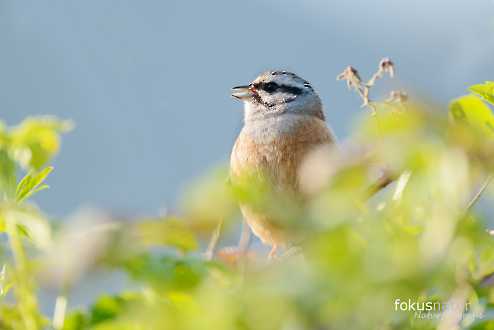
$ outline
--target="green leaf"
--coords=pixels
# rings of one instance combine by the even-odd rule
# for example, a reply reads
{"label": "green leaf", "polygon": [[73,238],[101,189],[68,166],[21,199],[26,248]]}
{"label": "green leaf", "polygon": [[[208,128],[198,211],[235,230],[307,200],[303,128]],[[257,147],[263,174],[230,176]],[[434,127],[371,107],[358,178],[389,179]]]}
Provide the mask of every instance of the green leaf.
{"label": "green leaf", "polygon": [[477,84],[470,87],[469,90],[475,94],[479,96],[488,102],[492,104],[494,104],[494,82],[490,81],[488,81],[483,84]]}
{"label": "green leaf", "polygon": [[4,214],[7,224],[10,221],[14,222],[19,235],[25,237],[38,248],[45,249],[51,244],[51,229],[49,224],[39,212],[34,208],[26,208],[18,207],[18,208],[7,210]]}
{"label": "green leaf", "polygon": [[[78,310],[69,313],[65,319],[62,330],[82,330],[99,328],[99,326],[108,326],[112,329],[113,322],[119,318],[127,316],[131,306],[137,302],[141,302],[142,303],[140,295],[135,293],[124,293],[117,295],[101,295],[93,305],[89,309],[86,313]],[[117,327],[116,329],[121,329]]]}
{"label": "green leaf", "polygon": [[157,245],[172,246],[184,252],[188,252],[196,250],[198,247],[198,243],[194,233],[186,226],[184,222],[174,218],[168,218],[170,219],[145,220],[137,224],[135,228],[140,241],[149,246]]}
{"label": "green leaf", "polygon": [[133,279],[147,283],[154,287],[167,290],[178,291],[190,290],[196,287],[208,273],[210,263],[204,261],[200,259],[186,258],[179,258],[171,256],[157,256],[149,254],[144,254],[132,258],[125,263],[124,267]]}
{"label": "green leaf", "polygon": [[42,183],[53,170],[53,167],[49,166],[37,173],[32,171],[25,176],[19,183],[16,190],[16,201],[20,203],[36,193],[49,187]]}
{"label": "green leaf", "polygon": [[488,136],[494,136],[494,116],[490,108],[479,98],[473,95],[467,95],[453,101],[450,105],[450,114],[456,122],[466,124]]}
{"label": "green leaf", "polygon": [[[25,225],[20,224],[16,224],[16,226],[17,230],[20,235],[25,237],[29,239],[31,239],[31,238],[27,229]],[[3,215],[0,215],[0,233],[2,233],[6,232],[6,223],[5,219]]]}
{"label": "green leaf", "polygon": [[8,152],[0,147],[0,199],[12,198],[15,190],[16,178],[16,169],[14,161],[10,158]]}
{"label": "green leaf", "polygon": [[109,320],[113,319],[123,312],[124,308],[125,310],[126,301],[123,297],[117,296],[106,296],[106,295],[99,298],[97,302],[92,306],[91,311],[91,324],[97,324]]}
{"label": "green leaf", "polygon": [[221,219],[227,227],[237,212],[237,205],[234,199],[230,188],[226,182],[228,175],[228,171],[223,168],[215,171],[212,175],[201,178],[193,185],[186,189],[183,200],[183,207],[185,215],[189,225],[197,234],[206,233],[208,236],[215,227]]}
{"label": "green leaf", "polygon": [[64,321],[64,326],[63,324],[62,330],[82,330],[87,329],[87,325],[88,321],[86,315],[79,311],[75,311],[67,315],[67,316]]}
{"label": "green leaf", "polygon": [[34,117],[26,119],[17,126],[10,130],[10,143],[9,147],[13,158],[23,167],[29,169],[34,169],[38,170],[52,158],[58,151],[60,147],[60,134],[69,131],[73,126],[71,122],[66,121],[62,121],[52,117]]}
{"label": "green leaf", "polygon": [[0,329],[4,329],[8,330],[15,329],[22,329],[23,327],[22,316],[19,309],[14,306],[10,306],[6,304],[2,304],[0,307]]}
{"label": "green leaf", "polygon": [[89,326],[91,327],[114,320],[118,318],[127,316],[132,309],[137,304],[142,303],[142,298],[141,294],[132,292],[125,292],[120,294],[111,296],[109,295],[103,295],[99,297],[95,304],[91,306],[88,319]]}

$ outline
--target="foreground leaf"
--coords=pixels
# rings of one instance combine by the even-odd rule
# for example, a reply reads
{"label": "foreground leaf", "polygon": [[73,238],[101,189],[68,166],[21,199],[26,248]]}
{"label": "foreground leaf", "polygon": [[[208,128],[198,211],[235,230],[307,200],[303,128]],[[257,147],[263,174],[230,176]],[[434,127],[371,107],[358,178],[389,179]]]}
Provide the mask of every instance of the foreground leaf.
{"label": "foreground leaf", "polygon": [[16,201],[20,203],[36,193],[49,187],[46,185],[42,184],[49,174],[53,171],[53,167],[49,166],[40,171],[41,172],[36,173],[32,171],[25,176],[19,183],[16,190]]}
{"label": "foreground leaf", "polygon": [[479,98],[473,95],[468,95],[454,100],[450,105],[450,114],[456,122],[466,124],[489,136],[494,136],[494,116],[490,108]]}
{"label": "foreground leaf", "polygon": [[133,279],[149,284],[153,287],[166,290],[189,290],[194,288],[205,278],[208,273],[209,263],[199,259],[187,258],[181,258],[170,256],[157,256],[149,254],[143,254],[127,261],[124,266],[125,269]]}
{"label": "foreground leaf", "polygon": [[469,90],[475,94],[479,96],[488,102],[492,104],[494,104],[494,82],[490,81],[488,81],[483,84],[477,84],[470,87]]}
{"label": "foreground leaf", "polygon": [[28,169],[32,168],[39,170],[45,164],[59,151],[60,145],[60,134],[69,131],[73,126],[71,122],[63,121],[50,117],[32,117],[25,120],[17,126],[11,129],[9,133],[10,140],[9,145],[12,155],[21,166]]}
{"label": "foreground leaf", "polygon": [[145,220],[137,224],[136,225],[136,232],[140,241],[149,246],[158,246],[162,245],[167,246],[174,247],[185,253],[196,250],[198,247],[198,242],[193,232],[181,221],[178,219],[172,218],[170,219],[157,219]]}

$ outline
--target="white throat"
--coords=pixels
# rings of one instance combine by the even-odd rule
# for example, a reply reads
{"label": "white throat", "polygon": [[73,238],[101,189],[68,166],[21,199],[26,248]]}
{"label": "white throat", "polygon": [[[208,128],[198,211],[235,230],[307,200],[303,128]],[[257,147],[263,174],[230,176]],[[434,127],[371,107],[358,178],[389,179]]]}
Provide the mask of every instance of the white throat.
{"label": "white throat", "polygon": [[244,102],[244,121],[245,123],[262,120],[269,118],[291,114],[301,116],[322,115],[322,105],[319,98],[314,97],[312,98],[301,96],[291,102],[278,104],[268,108],[262,104],[251,102]]}
{"label": "white throat", "polygon": [[288,113],[284,113],[255,120],[246,120],[243,129],[243,134],[247,135],[257,143],[268,144],[281,135],[289,134],[297,129],[303,124],[314,120],[314,117],[306,114]]}

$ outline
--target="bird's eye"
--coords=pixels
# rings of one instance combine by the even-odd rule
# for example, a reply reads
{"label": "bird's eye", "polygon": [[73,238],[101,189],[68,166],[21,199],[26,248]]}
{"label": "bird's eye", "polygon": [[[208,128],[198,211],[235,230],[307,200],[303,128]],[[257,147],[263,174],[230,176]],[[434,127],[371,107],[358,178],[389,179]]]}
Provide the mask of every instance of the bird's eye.
{"label": "bird's eye", "polygon": [[273,82],[269,82],[264,84],[262,89],[269,93],[271,93],[275,91],[278,87],[279,86],[275,83]]}

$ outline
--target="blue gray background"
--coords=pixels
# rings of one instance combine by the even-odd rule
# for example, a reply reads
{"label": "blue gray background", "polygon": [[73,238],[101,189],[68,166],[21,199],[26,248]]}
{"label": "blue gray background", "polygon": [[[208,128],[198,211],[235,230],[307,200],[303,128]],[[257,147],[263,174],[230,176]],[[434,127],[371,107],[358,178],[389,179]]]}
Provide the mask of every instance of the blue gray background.
{"label": "blue gray background", "polygon": [[85,204],[121,212],[153,214],[163,207],[173,207],[184,185],[216,165],[226,161],[234,139],[241,126],[241,105],[229,97],[229,87],[247,82],[261,71],[272,68],[293,70],[314,84],[322,96],[329,120],[340,139],[346,136],[360,111],[358,98],[346,90],[343,83],[335,81],[335,76],[348,64],[356,65],[364,76],[371,75],[381,57],[390,56],[397,64],[400,81],[422,95],[443,103],[464,93],[468,85],[494,78],[493,54],[494,50],[494,2],[486,0],[333,1],[315,0],[252,0],[248,1],[132,0],[50,0],[0,0],[0,117],[14,125],[27,115],[50,114],[75,121],[76,129],[64,137],[62,151],[55,161],[56,170],[49,180],[52,189],[38,197],[42,207],[53,215],[65,215]]}

